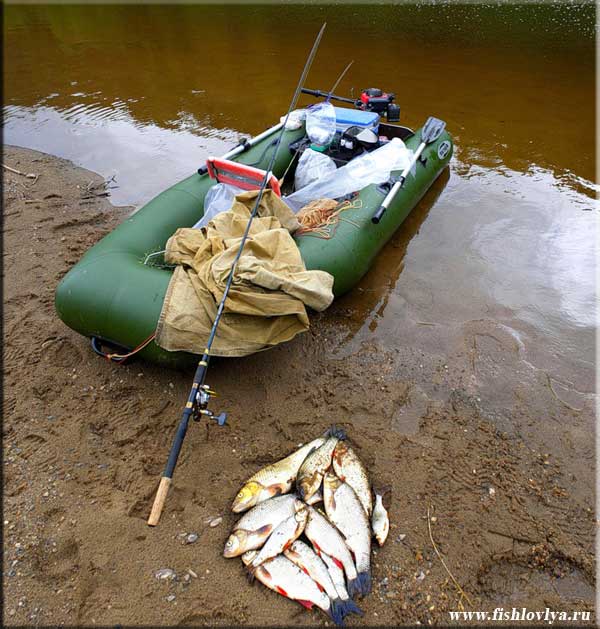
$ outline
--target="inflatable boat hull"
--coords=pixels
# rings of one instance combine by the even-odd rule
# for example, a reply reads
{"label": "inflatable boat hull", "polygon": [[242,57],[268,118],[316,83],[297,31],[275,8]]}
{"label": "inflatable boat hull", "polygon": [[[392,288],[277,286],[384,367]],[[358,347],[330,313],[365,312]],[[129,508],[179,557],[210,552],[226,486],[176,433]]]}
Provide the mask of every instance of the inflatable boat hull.
{"label": "inflatable boat hull", "polygon": [[[66,325],[85,336],[123,348],[134,348],[154,332],[172,273],[169,269],[143,263],[150,254],[164,249],[167,239],[180,227],[193,226],[202,215],[204,196],[214,182],[208,175],[195,173],[157,196],[90,249],[62,280],[56,290],[55,301],[57,313]],[[446,166],[452,154],[452,140],[445,131],[440,138],[426,148],[413,176],[409,177],[379,224],[372,224],[371,217],[385,196],[386,190],[372,184],[360,192],[361,208],[344,210],[344,220],[339,222],[332,238],[327,240],[308,235],[297,236],[296,240],[307,268],[325,270],[334,276],[334,294],[338,296],[350,290],[368,270],[376,256]],[[138,354],[142,358],[170,366],[183,366],[195,362],[196,356],[180,352],[166,352],[152,342]],[[265,169],[270,156],[269,146],[278,133],[275,129],[255,145],[231,159]],[[304,135],[304,129],[285,132],[273,171],[277,177],[283,176],[292,156],[287,146]],[[410,149],[417,149],[419,133],[414,134],[404,127],[394,127]]]}

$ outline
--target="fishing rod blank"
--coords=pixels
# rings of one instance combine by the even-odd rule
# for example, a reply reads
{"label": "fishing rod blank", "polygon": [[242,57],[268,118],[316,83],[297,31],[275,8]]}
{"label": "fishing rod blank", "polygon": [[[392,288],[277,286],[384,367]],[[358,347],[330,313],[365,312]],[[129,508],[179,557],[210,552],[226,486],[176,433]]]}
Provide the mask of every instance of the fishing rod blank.
{"label": "fishing rod blank", "polygon": [[204,383],[210,358],[210,352],[233,280],[235,272],[239,259],[242,254],[253,220],[257,214],[259,206],[276,159],[290,114],[295,108],[305,80],[311,66],[327,23],[324,23],[317,36],[304,67],[293,97],[281,128],[275,148],[258,193],[257,198],[249,219],[238,250],[230,271],[223,295],[219,304],[203,355],[198,364],[191,389],[172,445],[165,470],[160,482],[147,525],[154,526],[158,524],[166,499],[175,468],[187,430],[190,418],[198,419],[202,416],[215,420],[220,426],[226,422],[226,414],[222,413],[216,417],[208,408],[209,399],[215,393]]}

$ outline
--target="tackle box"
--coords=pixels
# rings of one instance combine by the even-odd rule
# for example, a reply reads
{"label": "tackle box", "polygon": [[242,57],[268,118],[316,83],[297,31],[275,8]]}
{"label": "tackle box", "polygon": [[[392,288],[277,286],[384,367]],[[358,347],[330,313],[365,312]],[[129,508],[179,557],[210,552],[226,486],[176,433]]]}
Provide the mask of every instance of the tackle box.
{"label": "tackle box", "polygon": [[340,107],[334,107],[336,116],[336,132],[343,132],[348,128],[354,126],[358,126],[371,129],[376,133],[378,132],[380,117],[378,113]]}

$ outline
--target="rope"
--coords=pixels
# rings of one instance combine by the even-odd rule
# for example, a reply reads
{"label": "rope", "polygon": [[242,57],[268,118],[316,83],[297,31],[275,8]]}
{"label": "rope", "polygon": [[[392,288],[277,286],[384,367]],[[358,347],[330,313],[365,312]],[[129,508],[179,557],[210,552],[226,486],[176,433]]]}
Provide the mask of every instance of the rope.
{"label": "rope", "polygon": [[140,344],[128,353],[124,354],[113,353],[109,353],[105,354],[106,359],[113,362],[120,364],[137,353],[143,349],[155,339],[155,333],[153,333]]}
{"label": "rope", "polygon": [[332,200],[326,199],[320,199],[312,202],[299,211],[297,217],[301,225],[294,235],[308,235],[328,240],[334,236],[338,223],[343,220],[357,227],[361,227],[356,223],[341,216],[341,213],[350,209],[361,209],[363,205],[362,199],[349,200],[338,203]]}
{"label": "rope", "polygon": [[283,175],[279,180],[280,186],[282,186],[287,175],[295,159],[299,154],[297,151],[292,157]]}

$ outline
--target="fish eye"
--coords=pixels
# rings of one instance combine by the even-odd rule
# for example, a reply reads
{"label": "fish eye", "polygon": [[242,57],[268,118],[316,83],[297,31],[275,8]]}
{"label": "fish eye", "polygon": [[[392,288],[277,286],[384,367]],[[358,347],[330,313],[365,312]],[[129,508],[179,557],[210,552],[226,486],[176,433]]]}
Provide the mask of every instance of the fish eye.
{"label": "fish eye", "polygon": [[226,546],[230,547],[231,546],[233,545],[233,541],[231,539],[226,542]]}
{"label": "fish eye", "polygon": [[240,491],[237,496],[240,498],[244,496],[244,492],[242,491]]}

